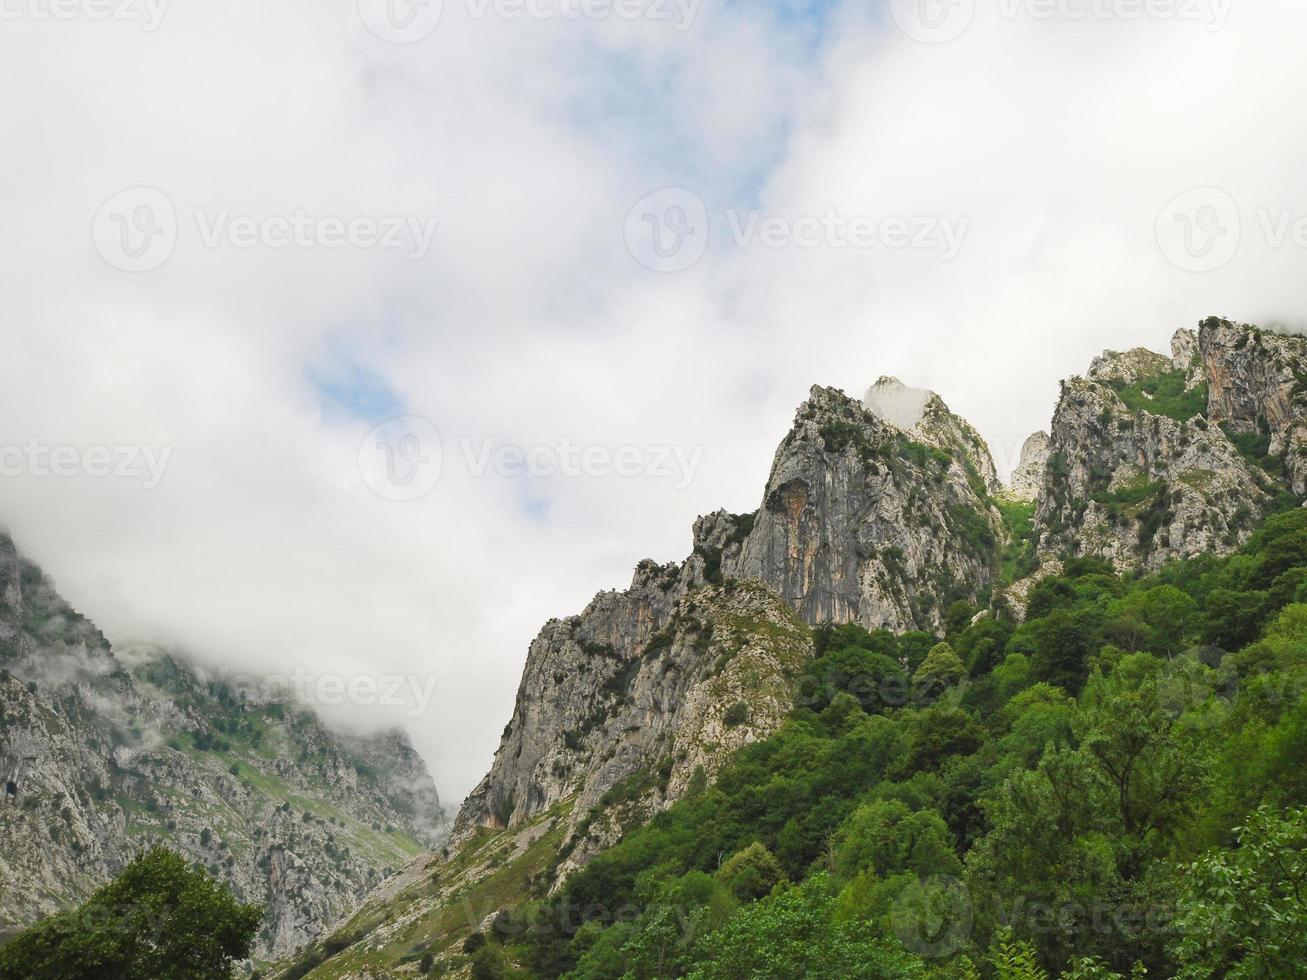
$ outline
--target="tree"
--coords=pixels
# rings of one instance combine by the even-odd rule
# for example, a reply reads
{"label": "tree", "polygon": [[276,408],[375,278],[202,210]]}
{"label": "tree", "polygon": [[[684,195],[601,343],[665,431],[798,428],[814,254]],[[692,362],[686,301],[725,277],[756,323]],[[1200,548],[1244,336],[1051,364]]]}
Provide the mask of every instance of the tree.
{"label": "tree", "polygon": [[839,876],[847,880],[866,868],[883,878],[902,871],[909,871],[919,877],[941,874],[956,875],[961,873],[961,865],[952,849],[946,824],[935,810],[911,811],[905,804],[896,800],[880,800],[860,806],[845,823],[834,841],[833,864]]}
{"label": "tree", "polygon": [[227,889],[200,870],[192,870],[180,856],[160,848],[132,862],[117,879],[100,889],[79,909],[62,912],[34,926],[0,948],[0,980],[159,980],[227,980],[234,964],[248,957],[263,913],[259,906],[239,904]]}
{"label": "tree", "polygon": [[1001,663],[1013,630],[1010,624],[987,615],[964,630],[957,640],[956,649],[958,655],[966,665],[972,677],[978,677],[988,673]]}
{"label": "tree", "polygon": [[966,676],[966,671],[960,659],[948,643],[939,643],[933,647],[914,675],[914,683],[918,691],[930,693],[955,685]]}
{"label": "tree", "polygon": [[1186,637],[1196,617],[1197,605],[1192,597],[1172,585],[1162,585],[1146,590],[1133,592],[1111,603],[1109,610],[1108,634],[1124,648],[1133,651],[1145,650],[1171,658],[1184,650]]}
{"label": "tree", "polygon": [[1234,979],[1284,977],[1307,963],[1307,809],[1280,810],[1264,806],[1253,813],[1244,826],[1237,829],[1239,847],[1231,851],[1212,851],[1184,869],[1184,889],[1176,922],[1179,938],[1174,951],[1183,965],[1181,976],[1187,978],[1229,977]]}
{"label": "tree", "polygon": [[889,977],[905,979],[925,977],[923,963],[896,943],[882,938],[876,925],[835,921],[832,883],[826,874],[817,874],[802,885],[745,907],[722,928],[705,937],[696,956],[697,965],[689,975],[690,980],[783,980],[802,977],[808,980],[878,980]]}
{"label": "tree", "polygon": [[772,853],[761,843],[755,842],[728,859],[717,873],[717,877],[740,901],[753,901],[770,893],[775,885],[785,878],[782,868]]}
{"label": "tree", "polygon": [[1043,618],[1027,620],[1014,634],[1008,648],[1010,652],[1025,654],[1029,657],[1033,679],[1059,685],[1072,693],[1078,692],[1088,674],[1090,657],[1098,653],[1103,641],[1101,624],[1103,616],[1097,610],[1056,608]]}

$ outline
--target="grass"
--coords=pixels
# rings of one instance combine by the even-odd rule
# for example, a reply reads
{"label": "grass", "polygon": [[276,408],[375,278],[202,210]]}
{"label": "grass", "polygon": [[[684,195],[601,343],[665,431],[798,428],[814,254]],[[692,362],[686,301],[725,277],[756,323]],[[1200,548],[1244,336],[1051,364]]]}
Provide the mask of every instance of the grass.
{"label": "grass", "polygon": [[1196,415],[1204,415],[1207,409],[1208,389],[1206,384],[1201,384],[1189,391],[1184,391],[1187,371],[1179,370],[1143,379],[1128,385],[1119,381],[1107,382],[1124,404],[1133,412],[1145,412],[1168,417],[1183,423]]}
{"label": "grass", "polygon": [[1006,585],[1035,573],[1038,567],[1033,522],[1037,504],[997,499],[994,503],[1001,515],[1008,534],[1008,541],[1000,555],[1000,581]]}
{"label": "grass", "polygon": [[[427,951],[438,954],[457,947],[478,928],[482,917],[520,901],[549,870],[561,845],[573,799],[555,805],[527,826],[503,831],[483,831],[458,850],[449,862],[433,867],[434,876],[426,876],[407,887],[383,906],[365,907],[336,931],[305,950],[271,977],[327,980],[352,975],[386,975],[398,965],[414,961]],[[520,836],[549,824],[549,828],[519,854],[514,855]]]}
{"label": "grass", "polygon": [[1271,437],[1267,431],[1239,432],[1225,424],[1220,427],[1244,459],[1251,464],[1260,468],[1268,474],[1281,480],[1286,479],[1286,469],[1283,457],[1271,453],[1270,448]]}
{"label": "grass", "polygon": [[1106,506],[1111,510],[1115,508],[1127,508],[1136,507],[1148,500],[1166,487],[1163,482],[1150,482],[1144,475],[1139,477],[1113,491],[1101,491],[1092,495],[1091,499],[1095,502]]}

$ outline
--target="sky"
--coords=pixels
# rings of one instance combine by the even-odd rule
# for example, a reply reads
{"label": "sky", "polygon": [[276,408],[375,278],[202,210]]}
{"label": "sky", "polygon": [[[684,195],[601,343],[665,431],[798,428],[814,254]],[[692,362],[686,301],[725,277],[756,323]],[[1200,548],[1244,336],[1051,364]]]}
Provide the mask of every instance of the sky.
{"label": "sky", "polygon": [[757,508],[774,451],[813,383],[860,393],[884,374],[935,390],[989,440],[1000,471],[1009,471],[1026,436],[1049,424],[1059,385],[1105,348],[1168,347],[1172,333],[1209,315],[1296,328],[1307,318],[1307,132],[1301,118],[1307,9],[1299,0],[752,0],[295,0],[185,4],[154,0],[0,0],[3,345],[0,349],[0,522],[115,643],[162,643],[214,669],[284,676],[338,725],[402,725],[427,760],[443,798],[455,805],[486,771],[511,709],[529,643],[545,620],[580,612],[597,591],[625,587],[639,559],[683,559],[697,514]]}

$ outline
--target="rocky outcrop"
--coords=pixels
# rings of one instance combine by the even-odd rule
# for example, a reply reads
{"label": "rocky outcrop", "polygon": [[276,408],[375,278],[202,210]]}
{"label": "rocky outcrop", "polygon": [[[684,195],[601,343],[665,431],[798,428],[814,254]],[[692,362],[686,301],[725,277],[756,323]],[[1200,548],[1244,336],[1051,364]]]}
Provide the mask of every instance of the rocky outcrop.
{"label": "rocky outcrop", "polygon": [[1173,339],[1172,358],[1137,350],[1120,355],[1109,351],[1095,361],[1088,378],[1065,381],[1053,422],[1050,450],[1035,520],[1040,552],[1047,556],[1086,554],[1110,559],[1119,569],[1156,568],[1170,559],[1229,552],[1241,545],[1270,508],[1285,505],[1288,493],[1302,495],[1307,478],[1303,409],[1307,402],[1307,351],[1301,338],[1281,336],[1211,318],[1195,333],[1180,330]]}
{"label": "rocky outcrop", "polygon": [[1171,361],[1164,355],[1142,348],[1135,348],[1125,352],[1105,351],[1092,361],[1088,374],[1089,379],[1102,384],[1117,382],[1129,385],[1145,378],[1152,377],[1171,371]]}
{"label": "rocky outcrop", "polygon": [[736,556],[723,555],[722,570],[727,575],[761,581],[777,590],[809,624],[856,622],[868,627],[905,631],[937,627],[950,600],[977,597],[996,577],[996,546],[1003,532],[1000,519],[988,501],[986,481],[968,452],[921,443],[837,390],[817,387],[799,410],[794,426],[777,451],[762,504]]}
{"label": "rocky outcrop", "polygon": [[570,830],[576,832],[562,874],[619,835],[624,822],[644,818],[680,797],[694,779],[711,779],[732,751],[775,730],[792,706],[792,687],[812,651],[811,634],[787,604],[762,584],[730,580],[718,585],[703,582],[697,561],[681,566],[640,565],[629,591],[600,594],[580,616],[549,622],[532,644],[514,712],[489,773],[464,804],[455,825],[454,842],[459,844],[478,828],[521,827],[567,798],[575,800]]}
{"label": "rocky outcrop", "polygon": [[909,388],[896,378],[883,377],[864,395],[863,404],[876,416],[905,432],[915,441],[961,455],[980,476],[987,492],[997,492],[1001,486],[988,446],[976,430],[966,421],[951,411],[937,393],[924,389]]}
{"label": "rocky outcrop", "polygon": [[443,815],[426,767],[403,736],[392,734],[363,738],[332,733],[313,713],[276,694],[205,677],[155,647],[115,651],[94,626],[65,603],[38,567],[20,557],[8,536],[0,536],[0,767],[6,786],[0,802],[0,936],[88,896],[141,851],[161,844],[206,867],[245,901],[262,903],[267,911],[256,949],[261,956],[286,955],[321,933],[392,872],[443,838]]}
{"label": "rocky outcrop", "polygon": [[1207,382],[1197,332],[1181,328],[1172,337],[1172,370],[1185,373],[1185,391],[1190,391]]}
{"label": "rocky outcrop", "polygon": [[1026,503],[1034,502],[1038,497],[1050,453],[1050,436],[1045,432],[1041,431],[1033,434],[1023,444],[1019,464],[1013,471],[1003,494],[1008,499]]}
{"label": "rocky outcrop", "polygon": [[1129,411],[1112,390],[1090,381],[1074,379],[1065,383],[1053,425],[1052,447],[1036,518],[1041,550],[1059,554],[1087,554],[1109,559],[1121,570],[1157,567],[1171,559],[1233,550],[1251,534],[1256,517],[1270,500],[1227,435],[1199,415],[1184,422],[1145,411]]}
{"label": "rocky outcrop", "polygon": [[1252,441],[1260,437],[1267,439],[1266,454],[1282,459],[1292,492],[1300,496],[1307,493],[1307,341],[1302,336],[1279,334],[1215,318],[1203,322],[1199,334],[1199,349],[1209,394],[1209,418]]}

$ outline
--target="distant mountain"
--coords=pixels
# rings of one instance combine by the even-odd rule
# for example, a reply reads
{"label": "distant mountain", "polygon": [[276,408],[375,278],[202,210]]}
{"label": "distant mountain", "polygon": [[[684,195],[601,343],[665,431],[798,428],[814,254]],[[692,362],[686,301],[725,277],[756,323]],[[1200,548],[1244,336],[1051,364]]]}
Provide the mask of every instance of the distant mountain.
{"label": "distant mountain", "polygon": [[391,873],[444,839],[446,820],[426,766],[400,732],[361,738],[331,731],[313,712],[274,692],[211,678],[157,648],[114,649],[92,622],[68,606],[38,566],[20,555],[7,533],[0,535],[0,826],[0,937],[88,896],[142,850],[161,843],[210,870],[244,901],[263,903],[268,911],[257,944],[260,957],[285,956],[330,926]]}

